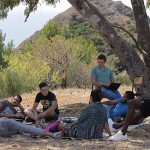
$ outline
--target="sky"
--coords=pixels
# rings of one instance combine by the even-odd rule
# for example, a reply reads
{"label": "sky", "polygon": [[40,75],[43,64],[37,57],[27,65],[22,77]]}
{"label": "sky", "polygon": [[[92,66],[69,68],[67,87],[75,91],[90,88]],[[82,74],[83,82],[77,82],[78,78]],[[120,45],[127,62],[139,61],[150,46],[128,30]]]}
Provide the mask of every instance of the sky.
{"label": "sky", "polygon": [[[19,6],[14,8],[13,10],[8,13],[8,17],[6,19],[2,20],[0,20],[0,29],[2,29],[3,33],[6,33],[5,44],[6,44],[12,40],[13,40],[14,46],[16,47],[24,40],[30,36],[38,30],[39,30],[51,19],[59,13],[60,13],[66,10],[71,6],[67,0],[60,0],[60,3],[58,3],[57,2],[56,7],[52,6],[47,6],[44,4],[40,5],[38,8],[38,10],[31,14],[28,19],[27,22],[24,22],[25,18],[24,13],[25,6],[23,5],[19,5]],[[131,7],[131,0],[120,0],[121,1],[126,5],[130,7]],[[114,0],[114,1],[118,1],[119,0]],[[148,13],[150,14],[150,10]]]}
{"label": "sky", "polygon": [[51,19],[59,13],[63,12],[71,6],[68,2],[67,0],[61,0],[59,4],[58,2],[56,5],[56,7],[52,6],[47,6],[44,4],[40,5],[38,8],[38,10],[33,13],[31,13],[27,21],[28,22],[24,22],[25,18],[24,13],[25,6],[23,5],[19,5],[19,6],[14,8],[13,10],[8,13],[8,17],[6,19],[2,20],[0,20],[0,29],[2,29],[3,33],[6,33],[5,44],[6,44],[12,40],[13,40],[14,46],[16,47],[24,40],[30,36],[38,30],[39,30]]}

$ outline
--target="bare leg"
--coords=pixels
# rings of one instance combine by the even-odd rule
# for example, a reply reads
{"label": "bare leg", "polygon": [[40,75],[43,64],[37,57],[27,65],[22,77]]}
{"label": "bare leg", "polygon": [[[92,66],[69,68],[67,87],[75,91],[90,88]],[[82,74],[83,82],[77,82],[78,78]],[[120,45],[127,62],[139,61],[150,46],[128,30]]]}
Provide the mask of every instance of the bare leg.
{"label": "bare leg", "polygon": [[66,123],[60,123],[58,126],[57,130],[60,131],[64,131],[64,130]]}
{"label": "bare leg", "polygon": [[106,121],[104,127],[104,128],[106,132],[107,132],[110,137],[111,135],[111,134],[108,123]]}
{"label": "bare leg", "polygon": [[140,109],[141,108],[141,104],[142,104],[140,100],[131,100],[129,103],[128,113],[127,114],[125,120],[124,125],[121,131],[122,131],[123,135],[125,135],[127,131],[127,129],[129,125],[132,120],[135,113],[136,108],[137,109]]}
{"label": "bare leg", "polygon": [[25,115],[36,121],[38,120],[38,114],[36,110],[26,109],[25,108],[24,113]]}
{"label": "bare leg", "polygon": [[42,112],[38,115],[38,119],[46,119],[53,118],[53,116],[57,115],[54,111],[52,112],[47,111],[49,110],[44,110],[46,111]]}

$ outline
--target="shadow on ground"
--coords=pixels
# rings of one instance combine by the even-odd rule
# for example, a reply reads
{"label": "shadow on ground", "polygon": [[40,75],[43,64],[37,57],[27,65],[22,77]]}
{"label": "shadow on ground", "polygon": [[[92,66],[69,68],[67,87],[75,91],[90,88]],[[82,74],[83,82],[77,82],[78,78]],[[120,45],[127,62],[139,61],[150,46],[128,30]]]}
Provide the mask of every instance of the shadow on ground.
{"label": "shadow on ground", "polygon": [[[38,139],[32,138],[28,136],[22,135],[17,135],[10,138],[0,138],[0,150],[9,150],[7,149],[16,150],[21,150],[19,149],[26,150],[42,150],[40,149],[49,150],[97,150],[101,150],[99,149],[106,150],[124,150],[129,149],[133,150],[138,149],[149,149],[150,147],[150,125],[149,125],[135,129],[128,133],[129,140],[128,141],[118,142],[105,141],[95,140],[78,140],[58,139],[44,139],[40,138]],[[62,116],[78,116],[83,109],[89,105],[82,103],[74,103],[76,104],[63,105],[65,106],[61,107],[60,112]]]}

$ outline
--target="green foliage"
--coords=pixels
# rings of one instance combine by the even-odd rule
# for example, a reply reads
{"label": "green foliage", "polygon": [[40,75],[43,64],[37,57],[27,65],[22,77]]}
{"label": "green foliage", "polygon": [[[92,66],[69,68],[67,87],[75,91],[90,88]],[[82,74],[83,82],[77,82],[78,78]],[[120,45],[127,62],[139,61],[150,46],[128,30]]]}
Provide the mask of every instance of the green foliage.
{"label": "green foliage", "polygon": [[[78,68],[83,64],[87,65],[91,63],[95,58],[97,54],[96,49],[93,42],[89,42],[83,37],[78,37],[65,39],[62,35],[58,35],[54,37],[53,37],[49,40],[45,37],[42,36],[35,40],[33,44],[33,49],[31,53],[34,58],[35,56],[37,60],[38,59],[46,61],[49,65],[51,69],[51,70],[48,74],[49,78],[48,80],[51,85],[55,84],[56,85],[61,85],[63,81],[64,82],[69,84],[66,85],[70,85],[70,79],[69,81],[70,75],[68,74],[72,72],[68,71],[68,70],[73,69],[72,66],[78,62]],[[76,72],[78,72],[77,69]]]}
{"label": "green foliage", "polygon": [[15,6],[20,5],[18,4],[22,1],[20,0],[0,0],[0,19],[7,17],[7,12],[8,14],[9,10],[12,10]]}
{"label": "green foliage", "polygon": [[147,0],[146,3],[146,5],[149,9],[150,4],[150,0]]}
{"label": "green foliage", "polygon": [[14,47],[13,41],[12,41],[8,43],[5,49],[4,54],[6,55],[10,55],[11,54]]}
{"label": "green foliage", "polygon": [[3,34],[2,30],[0,30],[0,53],[3,53],[5,49],[5,43],[4,45],[5,37],[7,35]]}
{"label": "green foliage", "polygon": [[59,34],[60,32],[60,28],[59,28],[57,23],[52,21],[49,22],[49,23],[45,25],[43,29],[42,29],[40,33],[41,33],[41,35],[49,39],[50,41],[50,38],[55,36]]}
{"label": "green foliage", "polygon": [[[0,0],[0,19],[5,18],[6,18],[9,11],[10,10],[11,10],[15,7],[19,5],[20,3],[24,3],[22,4],[26,5],[26,7],[24,11],[24,13],[26,17],[25,21],[26,21],[30,14],[32,12],[36,10],[37,10],[38,6],[39,0]],[[48,5],[54,5],[61,0],[44,0],[44,2]]]}
{"label": "green foliage", "polygon": [[125,72],[122,73],[117,75],[115,80],[118,82],[122,83],[122,85],[129,85],[127,86],[132,85],[132,83],[127,73]]}
{"label": "green foliage", "polygon": [[4,55],[10,55],[11,51],[12,53],[13,45],[13,41],[11,41],[11,42],[7,44],[7,45],[6,47],[4,43],[6,35],[7,34],[3,34],[2,30],[0,30],[0,70],[5,69],[3,68],[7,68],[7,62],[4,57],[6,56]]}
{"label": "green foliage", "polygon": [[34,89],[35,89],[35,83],[33,83],[33,81],[30,77],[26,75],[21,72],[18,72],[9,68],[6,69],[2,72],[0,72],[0,78],[1,82],[0,87],[0,98],[4,97],[13,96],[17,94],[20,94],[24,92],[29,92]]}
{"label": "green foliage", "polygon": [[[36,89],[39,82],[43,81],[47,81],[53,87],[61,86],[68,87],[74,87],[85,88],[90,86],[90,71],[96,61],[96,57],[99,53],[103,53],[108,56],[107,65],[111,67],[117,76],[116,75],[116,80],[126,85],[132,84],[129,78],[125,73],[121,73],[124,69],[120,64],[118,58],[114,55],[109,47],[99,35],[92,27],[91,25],[81,19],[80,21],[74,21],[68,25],[59,26],[56,22],[50,22],[44,26],[44,27],[40,32],[39,36],[26,44],[25,47],[18,52],[13,53],[13,42],[10,42],[6,47],[5,45],[1,46],[3,50],[3,59],[8,63],[7,68],[3,68],[0,73],[0,97],[10,96],[23,93],[24,92],[28,92]],[[1,43],[3,43],[5,37],[1,32]],[[133,25],[132,21],[126,23],[129,27]],[[127,38],[125,34],[121,33],[125,38]]]}
{"label": "green foliage", "polygon": [[0,97],[10,96],[25,92],[31,92],[31,91],[36,89],[38,84],[43,80],[45,80],[47,79],[47,75],[50,69],[47,63],[43,60],[38,59],[38,57],[34,56],[31,55],[31,52],[19,52],[17,53],[12,53],[8,55],[5,55],[5,61],[6,59],[8,63],[8,67],[0,72],[0,82],[3,84],[0,84]]}

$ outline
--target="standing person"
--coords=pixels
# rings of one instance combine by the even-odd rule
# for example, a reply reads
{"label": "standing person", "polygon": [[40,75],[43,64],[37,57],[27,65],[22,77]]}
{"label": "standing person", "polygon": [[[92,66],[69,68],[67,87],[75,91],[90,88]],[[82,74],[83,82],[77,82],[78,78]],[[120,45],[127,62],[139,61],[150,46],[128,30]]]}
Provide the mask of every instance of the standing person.
{"label": "standing person", "polygon": [[121,98],[121,97],[120,93],[116,90],[117,91],[113,91],[107,88],[110,84],[110,83],[114,83],[115,82],[114,79],[113,73],[111,69],[107,67],[106,68],[105,62],[106,64],[106,56],[102,54],[100,54],[97,58],[98,65],[92,69],[91,74],[91,81],[94,86],[99,88],[100,86],[101,88],[102,96],[105,98],[107,98],[111,100],[115,100]]}
{"label": "standing person", "polygon": [[24,115],[20,113],[18,113],[16,109],[15,108],[15,107],[19,107],[22,113],[24,112],[24,109],[22,105],[21,106],[22,98],[20,95],[18,95],[14,96],[11,100],[12,101],[9,101],[6,99],[1,100],[0,103],[0,118],[2,117],[11,118],[20,119],[24,119]]}
{"label": "standing person", "polygon": [[[24,113],[31,118],[36,121],[40,120],[41,119],[46,119],[46,121],[57,120],[58,118],[59,113],[57,101],[55,94],[50,91],[49,90],[47,83],[43,82],[42,81],[39,85],[40,91],[36,96],[35,101],[33,105],[31,110],[25,110]],[[36,110],[39,104],[40,101],[43,106],[43,112],[38,113],[37,110]]]}

